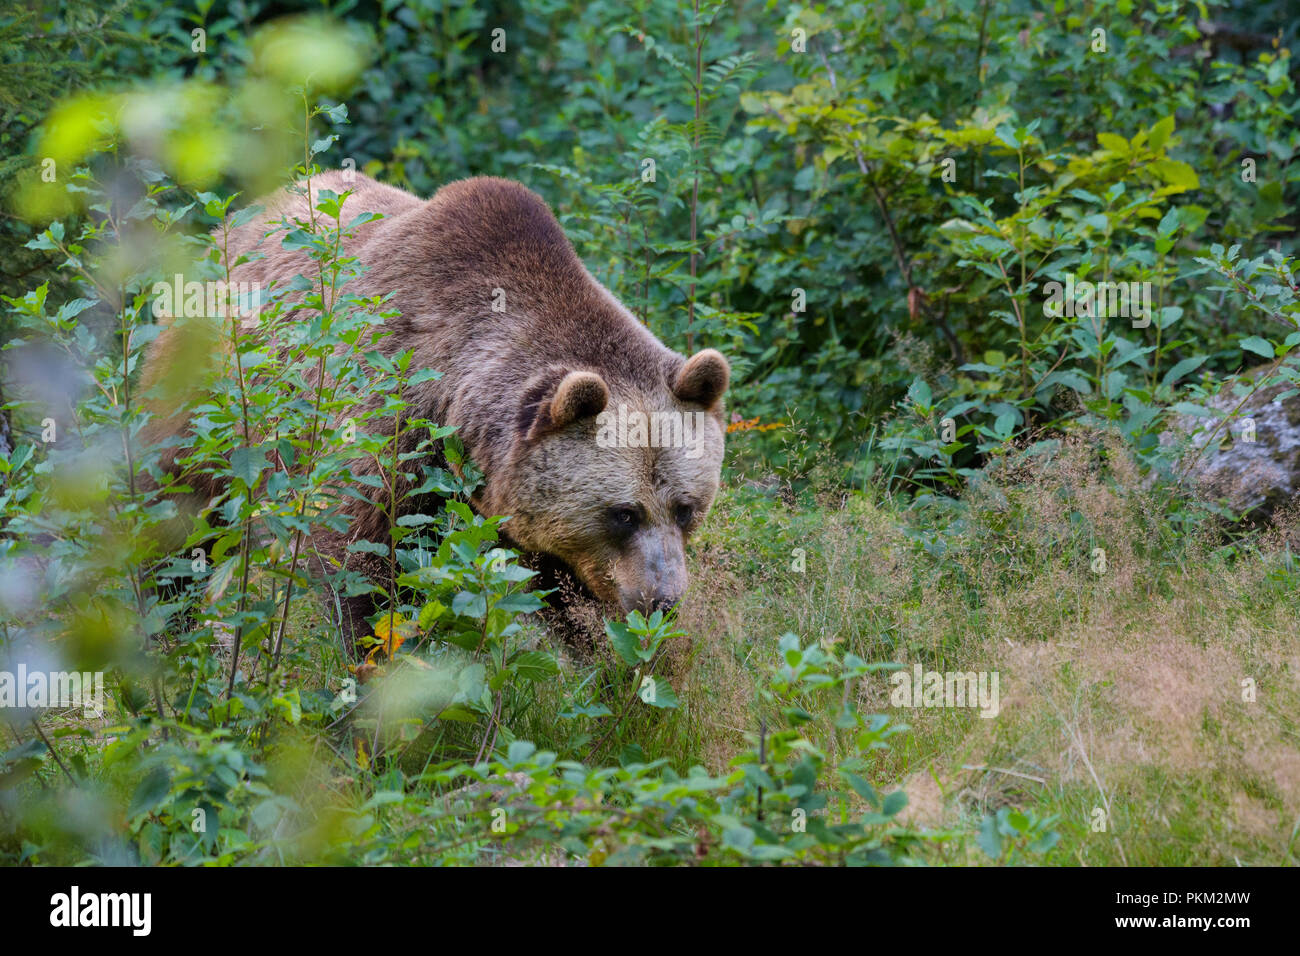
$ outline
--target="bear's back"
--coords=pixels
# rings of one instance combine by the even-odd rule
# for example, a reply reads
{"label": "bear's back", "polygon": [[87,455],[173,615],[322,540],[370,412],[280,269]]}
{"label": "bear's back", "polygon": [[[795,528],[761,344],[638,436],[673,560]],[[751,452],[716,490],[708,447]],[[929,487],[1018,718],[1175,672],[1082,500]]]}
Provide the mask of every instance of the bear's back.
{"label": "bear's back", "polygon": [[[213,234],[227,261],[232,263],[231,281],[256,282],[265,287],[273,281],[283,283],[300,274],[313,277],[317,270],[308,255],[298,249],[286,249],[282,241],[286,234],[283,222],[315,223],[318,230],[334,228],[333,220],[314,208],[321,203],[323,189],[340,195],[351,192],[343,204],[339,225],[344,229],[363,212],[377,213],[383,218],[351,228],[354,236],[347,244],[349,253],[359,252],[380,227],[419,212],[423,204],[418,198],[402,190],[350,171],[330,170],[296,183],[297,191],[286,188],[258,201],[263,210],[224,236],[221,226]],[[235,266],[240,256],[258,256]]]}

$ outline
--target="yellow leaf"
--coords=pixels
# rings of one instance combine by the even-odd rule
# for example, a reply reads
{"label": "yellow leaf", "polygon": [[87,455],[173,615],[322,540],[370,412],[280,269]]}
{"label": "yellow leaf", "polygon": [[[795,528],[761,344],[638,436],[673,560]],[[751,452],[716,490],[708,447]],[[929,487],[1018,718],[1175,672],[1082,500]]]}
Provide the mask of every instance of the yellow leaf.
{"label": "yellow leaf", "polygon": [[381,648],[387,657],[391,658],[400,648],[406,639],[414,634],[417,629],[414,623],[400,614],[393,614],[382,617],[374,626],[374,636],[380,643],[371,653],[371,659]]}
{"label": "yellow leaf", "polygon": [[1174,129],[1175,121],[1173,115],[1158,121],[1150,130],[1150,146],[1153,151],[1158,152],[1163,149]]}
{"label": "yellow leaf", "polygon": [[1151,164],[1153,171],[1166,183],[1170,186],[1182,190],[1199,188],[1199,179],[1194,169],[1186,163],[1173,160],[1159,160]]}
{"label": "yellow leaf", "polygon": [[1102,132],[1097,135],[1099,144],[1106,149],[1114,153],[1126,156],[1129,152],[1129,144],[1127,140],[1122,137],[1112,133]]}

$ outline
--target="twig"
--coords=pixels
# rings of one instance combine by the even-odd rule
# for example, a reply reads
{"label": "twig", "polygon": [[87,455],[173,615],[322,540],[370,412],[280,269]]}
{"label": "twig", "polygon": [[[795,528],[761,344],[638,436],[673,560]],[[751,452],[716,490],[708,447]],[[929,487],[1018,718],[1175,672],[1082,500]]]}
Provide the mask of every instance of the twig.
{"label": "twig", "polygon": [[996,772],[1017,777],[1034,781],[1044,785],[1048,785],[1046,779],[1016,771],[1004,768],[991,767],[984,765],[963,765],[961,769],[966,770]]}
{"label": "twig", "polygon": [[34,718],[31,723],[36,732],[44,743],[58,765],[68,777],[69,781],[75,785],[77,782],[67,767],[60,758],[57,751],[41,729],[37,721]]}

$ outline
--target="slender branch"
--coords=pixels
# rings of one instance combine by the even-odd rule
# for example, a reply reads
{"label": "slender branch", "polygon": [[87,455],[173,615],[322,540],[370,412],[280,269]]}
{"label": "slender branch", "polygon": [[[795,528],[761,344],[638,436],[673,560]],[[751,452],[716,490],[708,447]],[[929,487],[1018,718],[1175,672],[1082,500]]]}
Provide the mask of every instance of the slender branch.
{"label": "slender branch", "polygon": [[700,161],[699,157],[702,108],[701,97],[702,73],[702,46],[699,16],[699,0],[693,0],[695,39],[695,77],[693,86],[694,98],[694,116],[692,162],[694,176],[690,211],[691,227],[690,283],[689,288],[688,321],[686,335],[687,353],[694,352],[694,332],[698,251],[697,247],[698,219],[698,202],[700,179]]}
{"label": "slender branch", "polygon": [[40,727],[37,721],[33,719],[31,722],[34,729],[44,743],[58,765],[63,771],[71,783],[75,786],[77,783],[76,779],[71,773],[58,754],[52,743],[46,736]]}

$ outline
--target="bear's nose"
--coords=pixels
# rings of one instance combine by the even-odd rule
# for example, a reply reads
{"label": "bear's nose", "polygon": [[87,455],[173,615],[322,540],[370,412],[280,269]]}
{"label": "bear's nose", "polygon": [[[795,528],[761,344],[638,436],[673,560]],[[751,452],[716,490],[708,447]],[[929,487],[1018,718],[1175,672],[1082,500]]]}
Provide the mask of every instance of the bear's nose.
{"label": "bear's nose", "polygon": [[650,603],[649,611],[653,612],[658,611],[667,614],[675,608],[678,603],[679,598],[675,596],[663,595],[658,595]]}
{"label": "bear's nose", "polygon": [[623,602],[624,611],[636,610],[648,615],[656,611],[660,611],[666,614],[677,606],[681,595],[664,592],[649,593],[643,592],[635,595],[629,595],[625,594]]}

